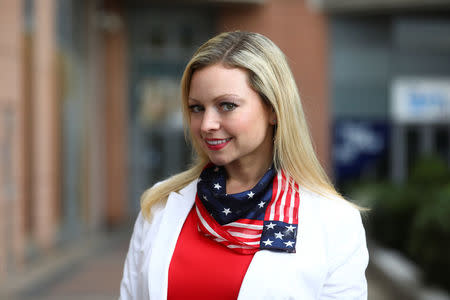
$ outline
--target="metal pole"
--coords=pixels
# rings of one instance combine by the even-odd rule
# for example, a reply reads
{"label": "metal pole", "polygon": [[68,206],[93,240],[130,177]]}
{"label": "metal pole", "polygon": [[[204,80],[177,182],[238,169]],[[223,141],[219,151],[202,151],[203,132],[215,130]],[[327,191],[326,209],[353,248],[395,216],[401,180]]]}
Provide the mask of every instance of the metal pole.
{"label": "metal pole", "polygon": [[419,129],[419,133],[420,141],[419,139],[420,154],[423,156],[429,155],[433,153],[435,146],[434,131],[431,125],[429,124],[423,124]]}
{"label": "metal pole", "polygon": [[406,135],[405,125],[394,123],[391,138],[391,161],[390,165],[391,169],[391,178],[393,182],[398,183],[403,183],[406,178],[406,172],[407,164],[406,166],[407,156],[407,150],[405,134]]}

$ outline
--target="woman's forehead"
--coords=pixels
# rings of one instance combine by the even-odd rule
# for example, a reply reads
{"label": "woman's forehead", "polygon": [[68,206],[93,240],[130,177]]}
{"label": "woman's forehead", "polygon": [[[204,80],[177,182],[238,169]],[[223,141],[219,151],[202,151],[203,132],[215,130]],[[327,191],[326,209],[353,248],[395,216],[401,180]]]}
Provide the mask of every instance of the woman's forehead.
{"label": "woman's forehead", "polygon": [[192,76],[189,88],[189,92],[187,96],[192,99],[199,100],[206,98],[215,98],[221,95],[233,95],[240,96],[250,92],[249,90],[253,90],[249,84],[248,79],[248,73],[244,70],[240,68],[233,68],[225,67],[222,65],[213,65],[195,71]]}

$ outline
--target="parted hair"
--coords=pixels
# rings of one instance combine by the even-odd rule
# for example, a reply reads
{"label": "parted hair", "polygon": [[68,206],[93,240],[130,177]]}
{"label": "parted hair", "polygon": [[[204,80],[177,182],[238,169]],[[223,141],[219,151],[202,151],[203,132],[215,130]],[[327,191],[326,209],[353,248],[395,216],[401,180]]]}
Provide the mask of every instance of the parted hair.
{"label": "parted hair", "polygon": [[195,71],[208,66],[219,64],[229,68],[239,68],[247,72],[249,85],[256,91],[264,102],[272,107],[276,114],[277,123],[274,132],[273,162],[276,169],[281,169],[301,186],[312,191],[320,194],[342,199],[334,188],[322,167],[316,155],[302,106],[297,86],[284,54],[271,40],[261,34],[249,32],[236,31],[222,33],[207,41],[196,51],[186,67],[181,80],[181,101],[186,138],[190,140],[195,151],[195,156],[193,166],[185,171],[173,176],[144,192],[141,199],[141,211],[147,219],[151,219],[151,209],[154,204],[166,200],[169,194],[174,191],[178,191],[199,177],[202,170],[209,161],[208,156],[191,136],[190,127],[190,114],[188,103],[191,79]]}

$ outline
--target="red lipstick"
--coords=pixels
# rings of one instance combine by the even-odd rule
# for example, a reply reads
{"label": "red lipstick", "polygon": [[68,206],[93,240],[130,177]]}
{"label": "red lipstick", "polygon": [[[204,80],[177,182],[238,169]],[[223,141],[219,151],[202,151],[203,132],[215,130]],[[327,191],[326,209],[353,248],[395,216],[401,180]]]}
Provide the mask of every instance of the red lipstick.
{"label": "red lipstick", "polygon": [[231,138],[226,138],[228,139],[204,139],[205,143],[208,148],[208,149],[216,151],[222,149],[230,142]]}

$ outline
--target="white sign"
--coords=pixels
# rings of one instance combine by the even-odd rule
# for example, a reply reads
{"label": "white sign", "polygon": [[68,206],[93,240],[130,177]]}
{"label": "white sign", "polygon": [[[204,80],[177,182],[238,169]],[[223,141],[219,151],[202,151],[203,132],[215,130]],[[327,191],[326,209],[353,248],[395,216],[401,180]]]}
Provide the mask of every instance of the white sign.
{"label": "white sign", "polygon": [[450,123],[450,79],[414,78],[401,78],[394,81],[392,86],[391,114],[394,121],[408,123]]}

